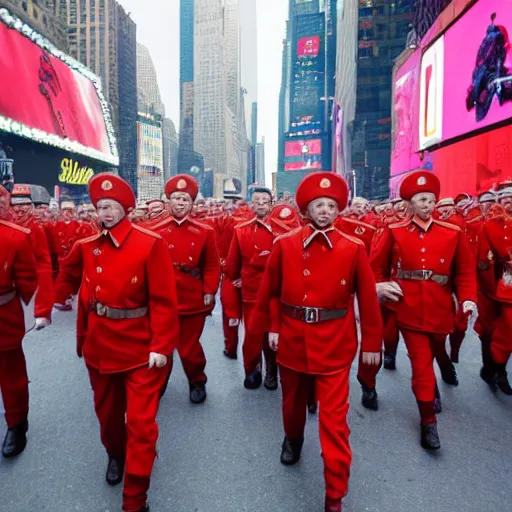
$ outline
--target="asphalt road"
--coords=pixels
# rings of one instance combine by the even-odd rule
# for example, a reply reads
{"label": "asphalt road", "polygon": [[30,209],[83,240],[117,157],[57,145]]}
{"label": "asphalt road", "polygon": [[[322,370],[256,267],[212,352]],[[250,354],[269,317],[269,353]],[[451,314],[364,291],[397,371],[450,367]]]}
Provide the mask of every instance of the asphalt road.
{"label": "asphalt road", "polygon": [[[378,383],[381,407],[377,413],[367,412],[360,404],[360,391],[353,369],[352,378],[350,423],[352,431],[351,441],[354,454],[350,491],[344,502],[345,512],[512,512],[512,400],[500,394],[492,395],[478,376],[480,356],[476,336],[466,338],[459,367],[460,387],[453,389],[441,384],[444,411],[438,419],[442,450],[433,456],[419,447],[418,414],[410,387],[410,367],[402,346],[396,372],[381,371]],[[208,357],[208,401],[197,407],[189,403],[187,383],[178,363],[161,406],[159,454],[153,473],[150,501],[153,512],[320,512],[323,508],[324,487],[316,420],[309,418],[302,461],[291,469],[279,464],[280,447],[283,436],[280,409],[280,392],[244,390],[242,363],[225,359],[222,354],[221,318],[217,311],[208,321],[202,340]],[[75,355],[74,332],[74,314],[56,312],[53,326],[40,333],[30,332],[25,342],[30,377],[31,403],[29,443],[25,452],[15,460],[0,460],[0,512],[120,512],[122,488],[109,488],[103,479],[107,460],[99,439],[99,431],[92,405],[92,395],[84,365]]]}

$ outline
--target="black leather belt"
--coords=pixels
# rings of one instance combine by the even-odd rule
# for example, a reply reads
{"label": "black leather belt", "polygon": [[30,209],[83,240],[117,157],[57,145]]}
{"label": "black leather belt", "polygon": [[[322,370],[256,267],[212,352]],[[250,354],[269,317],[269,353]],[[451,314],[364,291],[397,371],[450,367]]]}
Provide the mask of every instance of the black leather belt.
{"label": "black leather belt", "polygon": [[128,319],[135,319],[143,317],[148,314],[148,308],[144,307],[133,309],[128,309],[114,308],[104,305],[100,303],[95,303],[92,305],[92,309],[98,316],[113,319],[119,320]]}
{"label": "black leather belt", "polygon": [[10,290],[12,291],[2,294],[0,294],[0,306],[6,305],[7,304],[13,300],[16,296],[16,290]]}
{"label": "black leather belt", "polygon": [[345,318],[348,311],[347,309],[327,309],[308,307],[295,306],[284,303],[281,303],[283,313],[292,318],[303,321],[308,324],[314,324],[332,320]]}
{"label": "black leather belt", "polygon": [[202,280],[202,273],[200,268],[198,267],[192,267],[188,266],[178,263],[174,263],[174,267],[179,271],[185,274],[190,275],[194,278],[198,280]]}
{"label": "black leather belt", "polygon": [[443,286],[448,284],[450,278],[446,275],[434,274],[433,270],[405,270],[399,269],[396,274],[397,279],[405,280],[432,281],[438,284]]}

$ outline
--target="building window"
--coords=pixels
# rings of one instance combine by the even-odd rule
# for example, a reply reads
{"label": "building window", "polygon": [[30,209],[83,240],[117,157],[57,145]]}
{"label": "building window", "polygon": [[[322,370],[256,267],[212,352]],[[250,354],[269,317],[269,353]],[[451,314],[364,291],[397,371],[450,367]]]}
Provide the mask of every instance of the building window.
{"label": "building window", "polygon": [[33,16],[35,20],[37,20],[39,16],[38,10],[34,8],[33,9]]}
{"label": "building window", "polygon": [[26,13],[27,11],[27,3],[28,2],[24,1],[22,3],[22,8],[23,8]]}

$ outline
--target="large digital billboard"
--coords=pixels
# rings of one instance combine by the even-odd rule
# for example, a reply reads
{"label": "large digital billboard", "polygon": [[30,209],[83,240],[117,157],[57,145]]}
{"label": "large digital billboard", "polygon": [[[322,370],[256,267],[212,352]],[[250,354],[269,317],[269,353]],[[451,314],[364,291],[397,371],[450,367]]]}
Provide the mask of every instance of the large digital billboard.
{"label": "large digital billboard", "polygon": [[317,170],[322,169],[322,139],[312,139],[310,140],[301,140],[285,141],[285,160],[284,171]]}
{"label": "large digital billboard", "polygon": [[162,176],[163,168],[163,152],[162,129],[160,122],[155,124],[142,120],[138,122],[138,177],[144,177],[151,176],[158,177]]}
{"label": "large digital billboard", "polygon": [[512,48],[509,37],[512,26],[512,2],[508,0],[480,0],[459,18],[424,54],[422,62],[420,117],[419,122],[420,148],[424,149],[438,143],[448,142],[452,140],[498,124],[504,124],[512,118]]}
{"label": "large digital billboard", "polygon": [[102,94],[100,79],[75,60],[64,54],[5,9],[0,9],[0,130],[114,165],[119,163],[114,133],[107,104]]}

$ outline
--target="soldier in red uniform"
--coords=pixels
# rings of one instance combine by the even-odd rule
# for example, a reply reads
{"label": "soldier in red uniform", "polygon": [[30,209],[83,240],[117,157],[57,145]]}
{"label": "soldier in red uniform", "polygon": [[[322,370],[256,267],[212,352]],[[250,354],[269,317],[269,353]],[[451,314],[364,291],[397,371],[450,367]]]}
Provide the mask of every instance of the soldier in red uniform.
{"label": "soldier in red uniform", "polygon": [[106,479],[111,486],[121,483],[125,469],[123,512],[148,512],[146,498],[156,451],[158,427],[156,422],[160,393],[168,374],[168,359],[177,345],[178,335],[177,304],[174,275],[166,244],[158,235],[130,223],[125,214],[135,206],[135,196],[129,185],[115,174],[101,172],[89,181],[89,192],[102,224],[102,232],[76,243],[67,259],[63,262],[56,286],[57,300],[62,300],[79,290],[77,337],[77,353],[85,359],[94,395],[95,410],[100,424],[101,439],[109,457]]}
{"label": "soldier in red uniform", "polygon": [[[354,308],[354,294],[358,297],[360,311],[363,359],[365,363],[378,365],[381,358],[382,328],[374,278],[363,243],[337,230],[333,225],[339,213],[347,205],[348,189],[342,178],[330,172],[314,172],[305,177],[297,189],[296,199],[301,211],[309,220],[308,225],[277,238],[264,276],[252,327],[270,331],[271,347],[278,352],[283,398],[282,410],[285,434],[280,461],[287,466],[299,462],[303,443],[308,389],[313,381],[319,404],[319,432],[325,471],[326,493],[325,512],[342,512],[341,500],[347,494],[351,460],[347,415],[349,407],[349,378],[351,365],[358,349],[358,341]],[[278,309],[272,307],[273,300],[280,303]]]}
{"label": "soldier in red uniform", "polygon": [[2,264],[0,271],[0,389],[2,396],[8,430],[3,442],[2,451],[3,457],[10,458],[19,454],[24,450],[27,441],[29,402],[28,376],[22,342],[25,332],[25,323],[22,302],[29,303],[37,288],[37,271],[29,236],[30,232],[26,229],[1,219],[6,216],[9,207],[10,195],[4,187],[0,184],[0,260]]}
{"label": "soldier in red uniform", "polygon": [[504,182],[498,188],[499,203],[503,210],[502,215],[491,218],[485,224],[481,233],[477,258],[477,266],[479,277],[479,317],[475,331],[479,333],[482,343],[483,366],[480,374],[483,380],[495,391],[499,388],[505,394],[512,395],[512,389],[508,380],[506,366],[512,351],[511,333],[512,321],[512,239],[509,235],[512,230],[512,182]]}
{"label": "soldier in red uniform", "polygon": [[255,216],[250,220],[241,224],[236,227],[224,270],[225,275],[233,281],[241,280],[243,308],[243,320],[245,328],[245,335],[243,348],[244,366],[246,377],[243,384],[246,389],[256,389],[260,387],[262,382],[261,363],[261,354],[263,349],[266,365],[265,387],[270,390],[274,390],[278,388],[277,375],[277,367],[275,354],[268,345],[268,336],[260,332],[256,332],[251,329],[251,317],[254,310],[258,292],[267,261],[273,246],[274,236],[268,217],[272,203],[272,194],[270,190],[263,187],[258,187],[253,189],[252,198],[252,205]]}
{"label": "soldier in red uniform", "polygon": [[[177,175],[170,179],[165,186],[165,193],[170,202],[169,207],[170,216],[153,227],[154,231],[162,236],[165,241],[176,272],[176,279],[179,314],[180,333],[178,349],[185,373],[189,381],[191,402],[197,404],[204,402],[206,398],[206,387],[207,377],[205,373],[206,359],[200,340],[207,317],[211,312],[215,304],[214,299],[219,286],[220,276],[220,269],[214,231],[208,226],[190,218],[193,202],[198,193],[198,185],[195,179],[188,175]],[[172,359],[169,374],[172,370]]]}
{"label": "soldier in red uniform", "polygon": [[427,171],[412,172],[403,180],[400,189],[401,197],[412,202],[413,218],[390,226],[385,230],[372,251],[372,265],[377,279],[379,296],[394,303],[398,324],[403,335],[412,365],[412,386],[417,402],[421,419],[421,446],[432,451],[440,448],[434,404],[436,384],[433,363],[434,356],[444,348],[446,336],[454,330],[455,312],[452,293],[455,293],[465,314],[476,316],[476,284],[475,269],[466,238],[459,227],[432,218],[436,200],[440,192],[440,182],[435,175]]}
{"label": "soldier in red uniform", "polygon": [[348,216],[349,218],[363,221],[368,214],[369,210],[369,201],[362,197],[354,197],[351,202],[349,210],[350,212]]}

